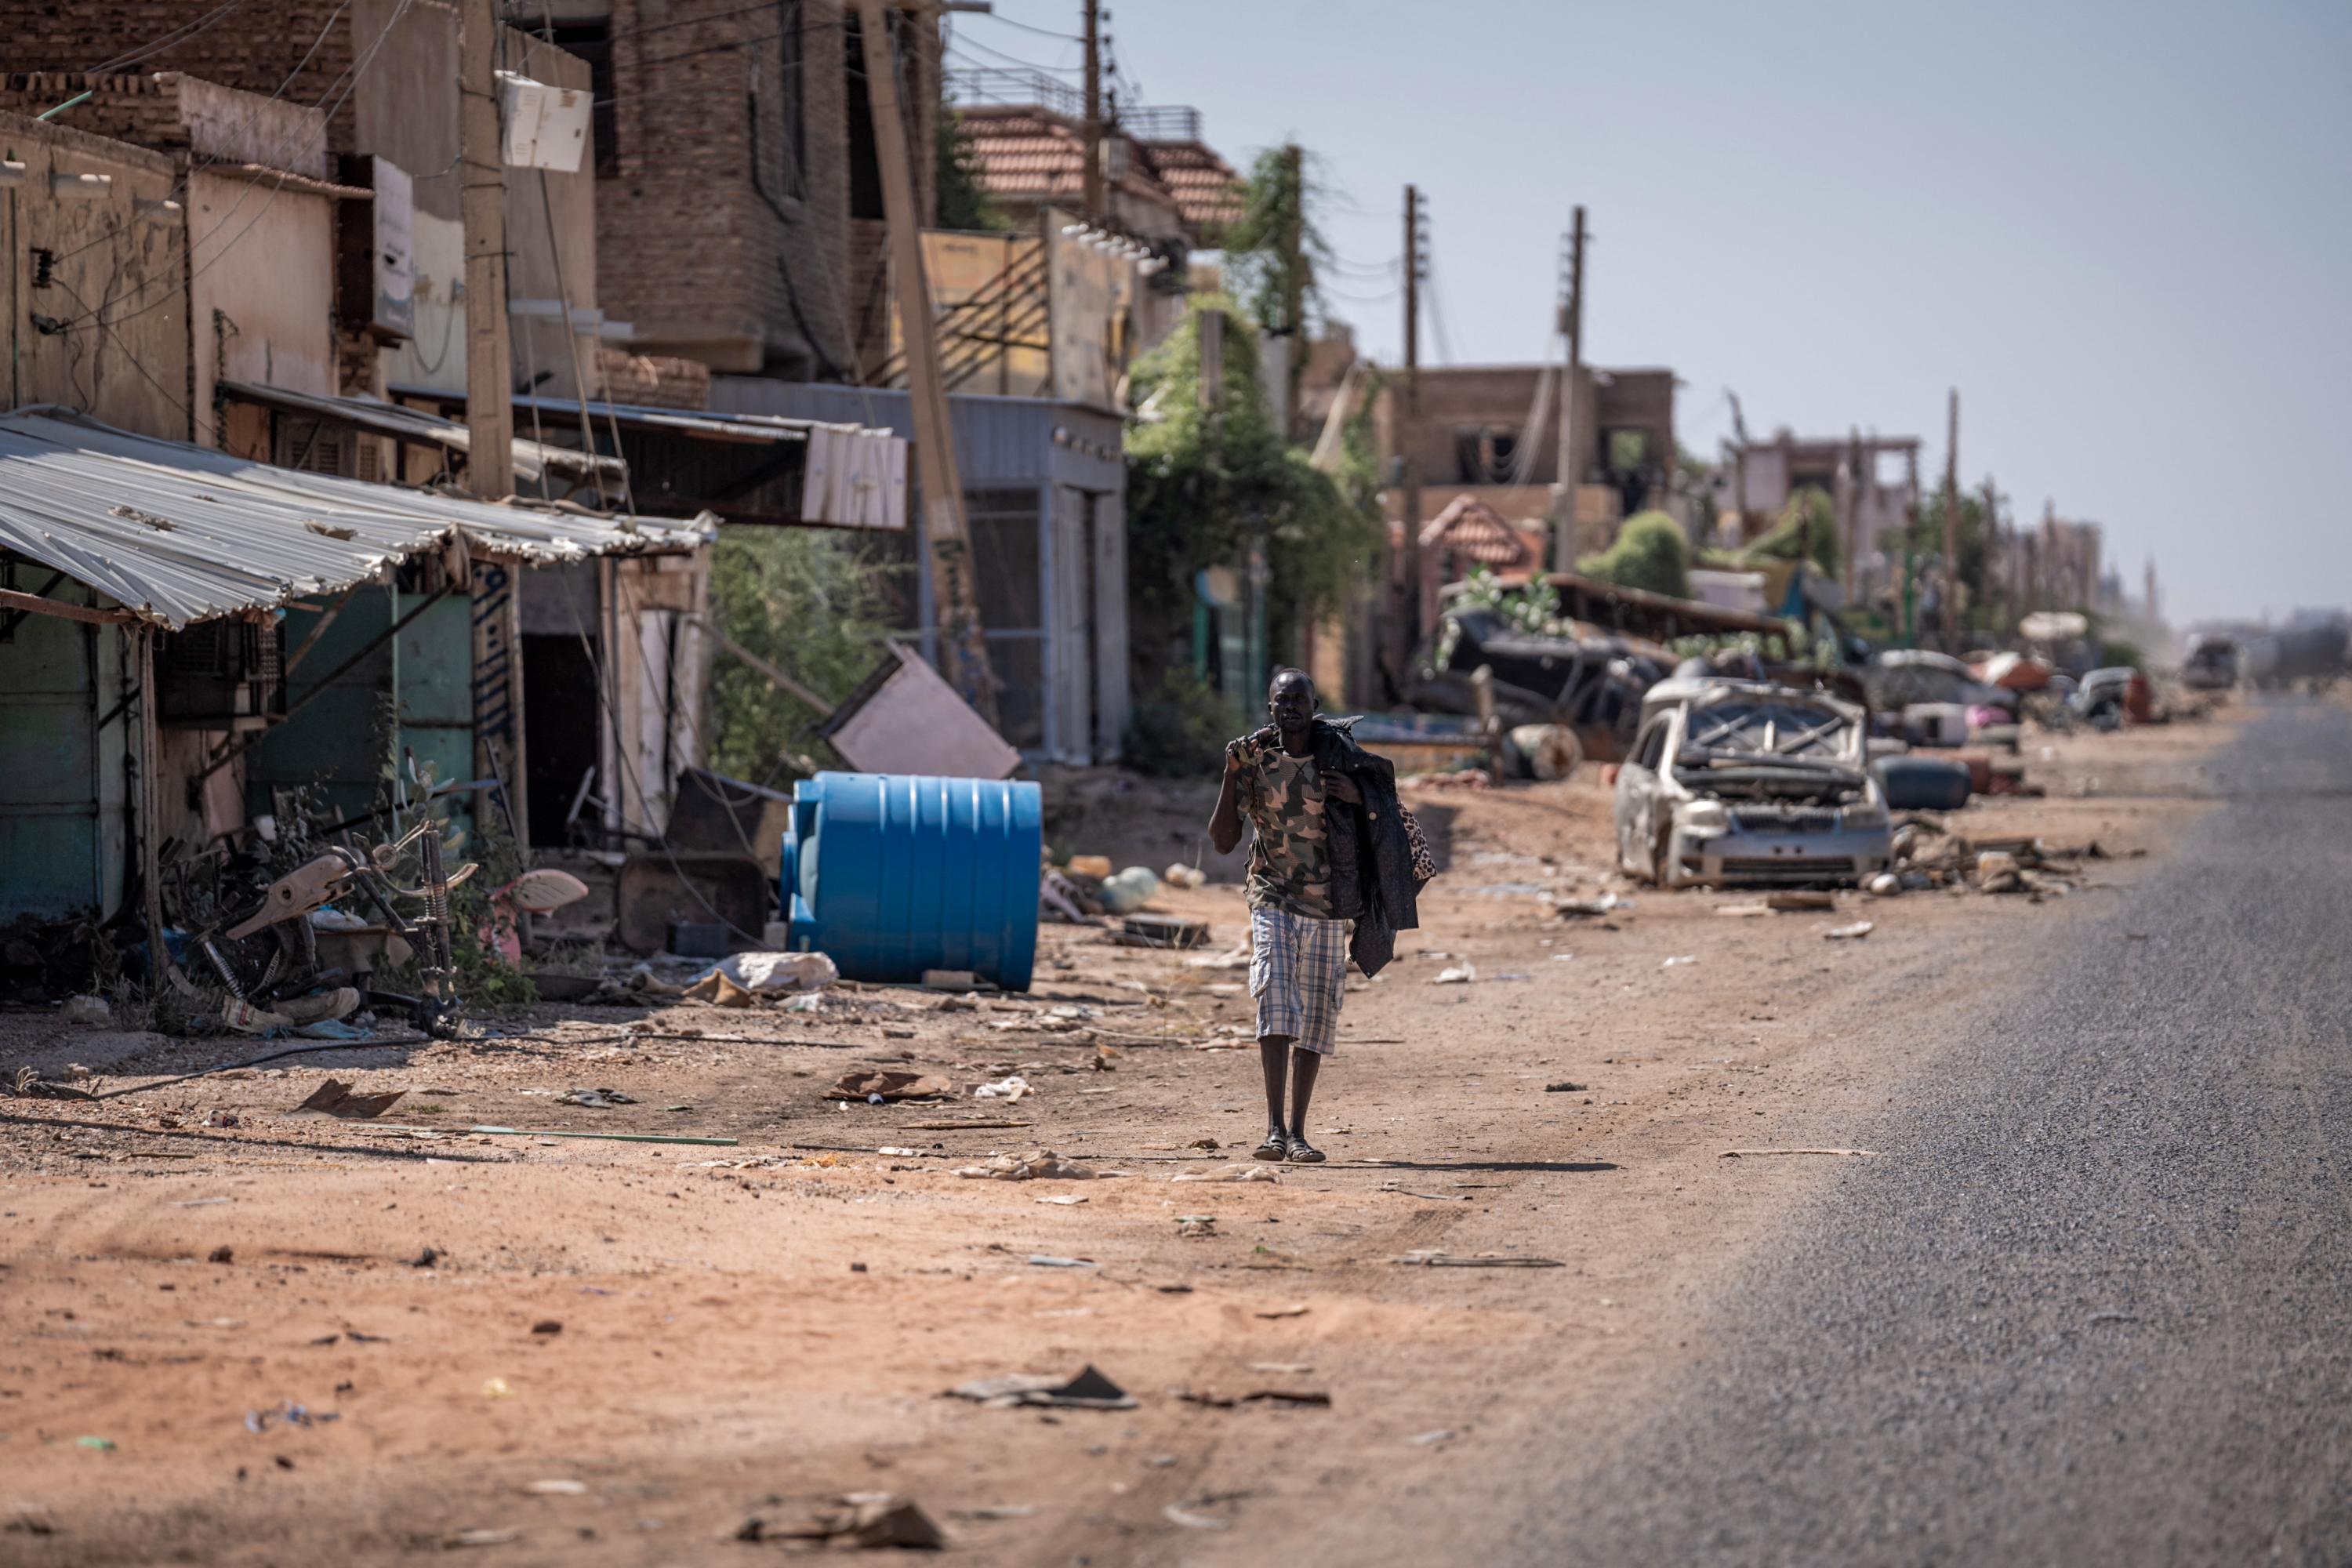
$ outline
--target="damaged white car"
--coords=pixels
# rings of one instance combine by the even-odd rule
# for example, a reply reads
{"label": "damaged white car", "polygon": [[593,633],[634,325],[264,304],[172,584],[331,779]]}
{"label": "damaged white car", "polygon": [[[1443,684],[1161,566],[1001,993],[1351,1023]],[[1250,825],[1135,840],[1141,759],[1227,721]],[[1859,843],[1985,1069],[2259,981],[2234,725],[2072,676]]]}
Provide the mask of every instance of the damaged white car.
{"label": "damaged white car", "polygon": [[1865,716],[1860,709],[1824,694],[1759,683],[1704,678],[1663,681],[1645,695],[1642,723],[1615,786],[1614,814],[1621,868],[1665,887],[1858,882],[1890,868],[1893,851],[1886,802],[1865,757]]}

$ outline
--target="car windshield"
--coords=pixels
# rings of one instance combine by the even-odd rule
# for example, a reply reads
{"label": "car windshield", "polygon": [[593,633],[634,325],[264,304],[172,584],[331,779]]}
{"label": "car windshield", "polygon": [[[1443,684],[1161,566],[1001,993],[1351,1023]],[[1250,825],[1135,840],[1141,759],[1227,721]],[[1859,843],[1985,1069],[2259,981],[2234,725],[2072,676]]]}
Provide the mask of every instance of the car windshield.
{"label": "car windshield", "polygon": [[1695,709],[1686,717],[1683,754],[1706,765],[1789,762],[1843,764],[1853,762],[1859,734],[1853,722],[1843,714],[1799,703],[1734,699]]}

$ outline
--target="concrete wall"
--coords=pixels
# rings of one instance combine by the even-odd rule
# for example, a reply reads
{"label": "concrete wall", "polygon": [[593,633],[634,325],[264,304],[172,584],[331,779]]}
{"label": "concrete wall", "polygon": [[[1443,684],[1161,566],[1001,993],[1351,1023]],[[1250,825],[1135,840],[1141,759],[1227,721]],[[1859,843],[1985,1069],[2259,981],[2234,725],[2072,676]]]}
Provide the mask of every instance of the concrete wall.
{"label": "concrete wall", "polygon": [[[1558,367],[1526,364],[1425,368],[1420,372],[1419,416],[1407,416],[1402,374],[1388,374],[1374,416],[1376,436],[1384,456],[1408,455],[1419,461],[1424,489],[1423,522],[1434,518],[1457,493],[1475,493],[1509,518],[1540,515],[1549,507],[1549,487],[1559,480]],[[1582,366],[1574,412],[1573,469],[1580,484],[1606,478],[1610,433],[1628,429],[1642,433],[1649,460],[1669,471],[1675,450],[1673,426],[1674,377],[1669,370],[1616,370]],[[1506,477],[1465,470],[1459,441],[1465,433],[1483,429],[1532,437],[1532,454],[1515,484],[1498,482]]]}
{"label": "concrete wall", "polygon": [[[0,110],[0,152],[26,166],[22,181],[0,191],[0,304],[4,304],[8,405],[60,403],[137,433],[184,440],[192,436],[184,215],[176,210],[140,209],[139,201],[160,203],[173,194],[173,164],[165,156]],[[51,175],[107,175],[112,184],[100,199],[59,198]],[[36,251],[53,258],[44,282]]]}
{"label": "concrete wall", "polygon": [[272,187],[268,182],[198,172],[188,181],[192,319],[196,328],[193,351],[197,438],[204,445],[225,444],[214,424],[230,417],[215,405],[215,380],[230,379],[323,395],[335,393],[335,203],[328,197]]}

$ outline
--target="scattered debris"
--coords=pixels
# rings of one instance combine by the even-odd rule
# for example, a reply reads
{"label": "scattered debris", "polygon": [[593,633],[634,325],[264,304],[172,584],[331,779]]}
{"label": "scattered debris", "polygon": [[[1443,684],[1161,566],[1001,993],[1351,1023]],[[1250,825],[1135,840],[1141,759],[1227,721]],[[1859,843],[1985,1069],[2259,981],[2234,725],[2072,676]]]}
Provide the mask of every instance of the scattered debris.
{"label": "scattered debris", "polygon": [[890,1493],[848,1493],[839,1497],[837,1510],[819,1514],[809,1523],[787,1527],[773,1526],[756,1515],[747,1520],[734,1536],[740,1542],[793,1541],[820,1542],[829,1546],[856,1549],[943,1550],[947,1540],[938,1526],[917,1503]]}
{"label": "scattered debris", "polygon": [[1720,917],[1743,918],[1758,918],[1770,916],[1777,911],[1765,902],[1717,905],[1714,912]]}
{"label": "scattered debris", "polygon": [[273,1426],[309,1427],[340,1420],[338,1412],[313,1412],[303,1405],[287,1401],[278,1409],[247,1411],[244,1424],[248,1432],[257,1435],[267,1432]]}
{"label": "scattered debris", "polygon": [[1171,864],[1161,873],[1162,880],[1171,886],[1195,891],[1205,886],[1208,880],[1206,873],[1199,868],[1185,866],[1181,862]]}
{"label": "scattered debris", "polygon": [[1596,898],[1557,900],[1554,905],[1555,913],[1562,918],[1598,918],[1606,916],[1619,910],[1633,910],[1635,900],[1610,891]]}
{"label": "scattered debris", "polygon": [[1016,1520],[1033,1517],[1037,1511],[1035,1505],[1017,1504],[994,1504],[970,1509],[948,1510],[950,1517],[960,1521],[982,1522]]}
{"label": "scattered debris", "polygon": [[947,1396],[961,1398],[992,1407],[1038,1406],[1109,1410],[1136,1409],[1138,1401],[1089,1363],[1074,1378],[1065,1380],[1047,1374],[1015,1374],[972,1381],[947,1391]]}
{"label": "scattered debris", "polygon": [[1288,1306],[1255,1311],[1254,1316],[1265,1320],[1278,1320],[1305,1316],[1311,1310],[1307,1304],[1295,1304]]}
{"label": "scattered debris", "polygon": [[1825,890],[1793,889],[1777,891],[1768,894],[1762,902],[1775,911],[1790,912],[1830,910],[1835,907],[1834,894]]}
{"label": "scattered debris", "polygon": [[1445,1428],[1429,1431],[1415,1435],[1405,1439],[1407,1445],[1426,1447],[1443,1443],[1457,1436],[1456,1429]]}
{"label": "scattered debris", "polygon": [[1431,983],[1438,984],[1467,984],[1475,982],[1477,975],[1475,964],[1466,961],[1459,966],[1446,968],[1432,979]]}
{"label": "scattered debris", "polygon": [[558,1097],[558,1102],[591,1108],[603,1109],[638,1103],[635,1098],[609,1088],[594,1089],[574,1088]]}
{"label": "scattered debris", "polygon": [[59,1023],[71,1026],[109,1027],[113,1022],[110,1008],[105,998],[92,994],[80,994],[68,997],[59,1009]]}
{"label": "scattered debris", "polygon": [[101,1436],[85,1436],[77,1438],[77,1446],[83,1448],[103,1452],[115,1451],[118,1446],[114,1440]]}
{"label": "scattered debris", "polygon": [[977,1085],[972,1091],[975,1098],[987,1099],[1001,1099],[1013,1104],[1034,1090],[1024,1078],[1015,1075],[995,1082]]}
{"label": "scattered debris", "polygon": [[554,1479],[532,1481],[524,1489],[530,1494],[554,1496],[574,1496],[586,1495],[590,1489],[586,1483],[575,1479]]}
{"label": "scattered debris", "polygon": [[986,1163],[960,1167],[955,1173],[963,1178],[1010,1181],[1040,1180],[1086,1180],[1094,1178],[1094,1171],[1066,1159],[1053,1151],[1038,1147],[1019,1155],[1000,1154]]}
{"label": "scattered debris", "polygon": [[530,1331],[534,1335],[550,1336],[562,1334],[563,1326],[561,1321],[551,1319],[535,1321]]}
{"label": "scattered debris", "polygon": [[1191,1215],[1175,1216],[1179,1237],[1191,1238],[1208,1238],[1215,1237],[1216,1215]]}
{"label": "scattered debris", "polygon": [[1719,1157],[1733,1158],[1793,1155],[1813,1155],[1863,1157],[1876,1157],[1876,1152],[1860,1149],[1824,1147],[1792,1147],[1789,1148],[1752,1148],[1725,1150]]}
{"label": "scattered debris", "polygon": [[683,998],[726,1007],[748,1007],[757,1001],[810,994],[835,984],[840,977],[832,958],[822,952],[747,952],[728,955],[682,993]]}
{"label": "scattered debris", "polygon": [[1171,1522],[1188,1528],[1213,1531],[1223,1531],[1231,1528],[1231,1521],[1197,1512],[1171,1503],[1163,1507],[1162,1515]]}
{"label": "scattered debris", "polygon": [[1280,1173],[1270,1165],[1232,1166],[1223,1170],[1197,1172],[1192,1171],[1179,1172],[1170,1179],[1173,1182],[1244,1183],[1280,1183]]}
{"label": "scattered debris", "polygon": [[1205,945],[1210,939],[1211,929],[1207,921],[1161,914],[1138,913],[1126,916],[1119,934],[1123,944],[1160,948],[1192,949]]}
{"label": "scattered debris", "polygon": [[456,1532],[440,1538],[440,1546],[449,1550],[502,1545],[519,1539],[520,1531],[513,1529],[474,1529]]}
{"label": "scattered debris", "polygon": [[208,1261],[214,1264],[225,1265],[232,1263],[234,1259],[233,1248],[226,1244],[214,1248],[208,1256]]}
{"label": "scattered debris", "polygon": [[1538,1258],[1488,1254],[1455,1256],[1438,1249],[1415,1249],[1391,1259],[1395,1264],[1418,1267],[1550,1268],[1564,1267],[1561,1261]]}
{"label": "scattered debris", "polygon": [[1029,1266],[1049,1268],[1097,1268],[1100,1266],[1096,1260],[1051,1255],[1037,1254],[1029,1256],[1026,1260]]}
{"label": "scattered debris", "polygon": [[1546,1092],[1584,1092],[1589,1087],[1568,1079],[1545,1085]]}
{"label": "scattered debris", "polygon": [[502,1400],[513,1397],[513,1391],[502,1377],[493,1377],[486,1380],[481,1391],[484,1397],[494,1400]]}
{"label": "scattered debris", "polygon": [[1662,962],[1661,969],[1669,969],[1679,965],[1695,964],[1697,961],[1696,955],[1669,956]]}
{"label": "scattered debris", "polygon": [[855,1068],[845,1073],[824,1091],[824,1099],[861,1100],[869,1103],[932,1099],[953,1094],[952,1083],[941,1077],[910,1072]]}
{"label": "scattered debris", "polygon": [[1822,935],[1830,940],[1859,940],[1868,937],[1874,929],[1874,922],[1866,920],[1856,921],[1847,925],[1824,930]]}
{"label": "scattered debris", "polygon": [[1089,1198],[1083,1194],[1055,1194],[1038,1196],[1034,1201],[1039,1204],[1055,1205],[1067,1206],[1087,1204]]}

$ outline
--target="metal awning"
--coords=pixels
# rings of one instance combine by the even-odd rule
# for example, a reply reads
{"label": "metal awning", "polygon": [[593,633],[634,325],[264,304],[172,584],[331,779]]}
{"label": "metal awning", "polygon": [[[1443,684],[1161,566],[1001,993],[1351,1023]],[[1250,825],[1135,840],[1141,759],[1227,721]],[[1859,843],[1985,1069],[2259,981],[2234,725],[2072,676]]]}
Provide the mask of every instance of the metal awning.
{"label": "metal awning", "polygon": [[[536,415],[542,429],[569,428],[584,415],[598,438],[614,440],[629,462],[635,503],[641,510],[688,512],[708,510],[729,521],[900,531],[908,526],[908,442],[891,431],[856,425],[772,416],[676,409],[523,394],[512,399],[519,416]],[[464,410],[464,394],[394,384],[393,397],[432,403],[446,414]]]}
{"label": "metal awning", "polygon": [[[225,380],[217,384],[222,395],[277,412],[331,422],[404,443],[431,447],[461,456],[470,451],[470,430],[466,425],[436,413],[372,398],[318,395]],[[575,483],[587,482],[606,485],[617,496],[627,467],[620,458],[517,437],[512,442],[512,466],[517,480],[536,484],[547,474]]]}
{"label": "metal awning", "polygon": [[459,536],[479,553],[541,564],[583,560],[606,553],[689,550],[715,537],[715,518],[666,523],[528,502],[489,503],[457,496],[271,467],[215,450],[129,434],[65,408],[44,406],[0,416],[0,548],[48,566],[118,602],[136,617],[173,629],[222,615],[274,607],[302,595],[333,592],[370,578],[386,564],[436,550]]}

